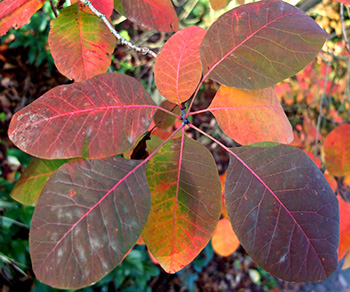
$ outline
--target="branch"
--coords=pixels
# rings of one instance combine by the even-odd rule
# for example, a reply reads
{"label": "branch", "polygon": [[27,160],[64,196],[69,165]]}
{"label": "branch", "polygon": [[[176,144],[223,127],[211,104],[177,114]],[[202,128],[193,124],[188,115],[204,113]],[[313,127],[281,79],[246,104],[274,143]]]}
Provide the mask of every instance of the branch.
{"label": "branch", "polygon": [[150,49],[146,47],[141,47],[137,46],[123,38],[115,29],[113,25],[109,22],[105,15],[101,13],[93,6],[89,0],[81,0],[79,1],[89,7],[94,14],[103,20],[103,21],[109,29],[114,36],[118,39],[122,45],[125,45],[131,49],[144,55],[148,54],[154,58],[156,58],[157,54],[153,51]]}
{"label": "branch", "polygon": [[50,2],[50,5],[53,12],[56,18],[58,17],[58,14],[56,9],[54,5],[52,0],[48,1]]}
{"label": "branch", "polygon": [[344,5],[345,4],[341,3],[340,10],[340,19],[342,27],[342,32],[345,43],[346,50],[350,53],[350,46],[348,38],[346,32],[345,22],[344,15]]}

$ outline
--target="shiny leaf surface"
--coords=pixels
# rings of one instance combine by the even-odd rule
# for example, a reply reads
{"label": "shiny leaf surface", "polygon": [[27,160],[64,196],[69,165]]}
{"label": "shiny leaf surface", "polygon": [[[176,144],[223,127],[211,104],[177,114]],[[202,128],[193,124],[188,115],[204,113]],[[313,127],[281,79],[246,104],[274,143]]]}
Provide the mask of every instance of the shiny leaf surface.
{"label": "shiny leaf surface", "polygon": [[75,289],[89,285],[99,280],[121,262],[124,257],[136,242],[147,220],[151,201],[145,173],[146,169],[145,163],[139,161],[129,160],[119,157],[115,157],[102,160],[90,160],[71,161],[61,167],[49,180],[45,187],[34,212],[30,233],[30,249],[34,272],[40,281],[54,287]]}
{"label": "shiny leaf surface", "polygon": [[114,73],[105,73],[83,82],[60,86],[49,91],[40,98],[15,114],[11,122],[9,130],[9,137],[20,149],[32,155],[47,159],[80,157],[97,158],[103,158],[128,151],[142,134],[146,132],[152,116],[157,107],[139,82],[133,78]]}
{"label": "shiny leaf surface", "polygon": [[232,149],[231,159],[227,172],[225,191],[226,206],[234,230],[244,248],[259,265],[272,274],[284,280],[301,282],[310,281],[319,281],[328,278],[337,268],[337,254],[339,235],[339,223],[338,202],[322,173],[303,151],[292,146],[280,145],[268,147],[261,143],[254,146],[246,146]]}
{"label": "shiny leaf surface", "polygon": [[253,90],[269,87],[298,72],[314,59],[327,38],[327,34],[317,25],[315,21],[301,10],[285,2],[278,0],[269,0],[243,5],[224,14],[211,26],[203,41],[201,49],[201,58],[205,75],[227,86]]}
{"label": "shiny leaf surface", "polygon": [[180,270],[190,263],[208,243],[219,219],[221,211],[221,185],[214,160],[209,151],[198,142],[188,138],[183,133],[182,137],[171,140],[151,159],[147,167],[147,175],[152,197],[152,205],[149,219],[142,233],[143,238],[147,246],[164,270],[169,273],[174,273]]}

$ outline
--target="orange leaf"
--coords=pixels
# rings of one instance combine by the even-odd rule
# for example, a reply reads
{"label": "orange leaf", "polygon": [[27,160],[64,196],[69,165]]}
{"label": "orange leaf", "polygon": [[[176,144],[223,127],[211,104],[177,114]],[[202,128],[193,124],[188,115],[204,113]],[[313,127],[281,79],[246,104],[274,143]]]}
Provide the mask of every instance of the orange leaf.
{"label": "orange leaf", "polygon": [[213,113],[224,133],[236,141],[241,144],[248,144],[257,142],[268,141],[288,144],[293,141],[293,133],[292,128],[272,88],[253,91],[238,89],[230,87],[221,86],[208,109]]}
{"label": "orange leaf", "polygon": [[342,124],[329,133],[325,139],[324,146],[325,158],[326,168],[332,176],[345,176],[350,174],[350,124]]}
{"label": "orange leaf", "polygon": [[16,30],[17,29],[27,23],[33,14],[43,6],[45,0],[3,0],[0,4],[0,36],[5,35],[9,29],[12,25]]}
{"label": "orange leaf", "polygon": [[230,0],[210,0],[210,4],[213,10],[219,10],[225,8],[228,4]]}
{"label": "orange leaf", "polygon": [[238,248],[240,244],[238,239],[232,228],[232,226],[230,220],[226,218],[222,218],[218,223],[218,224],[214,232],[212,239],[212,245],[215,252],[224,257],[228,256],[235,252],[237,248]]}
{"label": "orange leaf", "polygon": [[225,192],[225,187],[226,171],[224,174],[220,175],[220,179],[222,187],[222,213],[225,218],[229,218],[225,204],[224,194]]}
{"label": "orange leaf", "polygon": [[339,235],[339,243],[338,256],[338,260],[340,260],[344,257],[345,253],[349,250],[350,246],[350,204],[345,201],[339,196],[338,195],[339,207],[340,224]]}

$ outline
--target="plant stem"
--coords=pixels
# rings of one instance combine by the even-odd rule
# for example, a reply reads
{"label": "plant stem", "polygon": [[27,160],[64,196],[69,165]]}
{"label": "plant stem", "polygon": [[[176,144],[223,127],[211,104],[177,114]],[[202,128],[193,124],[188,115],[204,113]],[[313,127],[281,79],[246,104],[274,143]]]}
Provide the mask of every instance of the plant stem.
{"label": "plant stem", "polygon": [[53,12],[56,18],[58,17],[58,14],[53,2],[53,0],[48,1],[50,2],[50,5]]}
{"label": "plant stem", "polygon": [[95,15],[102,19],[111,32],[118,40],[123,45],[125,45],[131,49],[144,55],[148,54],[154,58],[156,58],[157,54],[149,48],[145,47],[141,47],[137,46],[123,38],[115,29],[113,25],[109,22],[105,15],[98,11],[92,4],[89,0],[80,0],[80,2],[88,6]]}
{"label": "plant stem", "polygon": [[345,43],[346,50],[350,53],[350,46],[346,31],[345,21],[344,16],[344,5],[345,4],[341,3],[340,10],[340,19],[342,27],[342,32]]}

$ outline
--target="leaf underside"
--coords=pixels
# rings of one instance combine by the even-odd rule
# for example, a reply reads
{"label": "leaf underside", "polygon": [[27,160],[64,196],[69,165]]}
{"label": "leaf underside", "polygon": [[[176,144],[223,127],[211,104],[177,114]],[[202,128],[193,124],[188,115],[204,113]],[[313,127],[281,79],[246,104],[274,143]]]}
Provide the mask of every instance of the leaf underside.
{"label": "leaf underside", "polygon": [[89,79],[101,73],[105,73],[111,64],[111,56],[116,46],[116,40],[102,20],[96,16],[82,11],[79,7],[79,2],[62,10],[59,16],[55,19],[51,21],[51,27],[49,35],[49,46],[58,71],[70,79],[74,79],[77,82]]}
{"label": "leaf underside", "polygon": [[171,140],[151,159],[147,167],[147,176],[151,192],[152,204],[150,215],[142,234],[143,239],[151,252],[165,271],[169,273],[174,273],[180,270],[190,263],[208,243],[219,219],[221,211],[221,186],[215,163],[209,151],[200,143],[186,137],[183,132],[182,137]]}
{"label": "leaf underside", "polygon": [[318,26],[316,22],[301,10],[289,4],[279,0],[270,0],[246,4],[230,11],[221,16],[210,28],[204,38],[201,48],[201,58],[205,75],[227,86],[253,90],[269,87],[298,72],[314,59],[327,38],[327,34]]}
{"label": "leaf underside", "polygon": [[29,243],[34,272],[40,281],[53,287],[74,289],[90,285],[100,279],[112,270],[124,257],[136,242],[147,220],[149,213],[151,200],[145,172],[146,165],[139,161],[125,159],[117,157],[100,160],[89,160],[71,161],[61,167],[49,180],[43,191],[35,209],[31,226]]}
{"label": "leaf underside", "polygon": [[45,94],[40,98],[15,114],[11,121],[9,129],[9,137],[20,149],[32,155],[46,159],[82,157],[93,158],[104,158],[128,151],[136,141],[148,128],[151,117],[156,110],[155,105],[148,93],[144,89],[142,84],[135,79],[124,75],[113,73],[105,73],[86,81],[56,87]]}
{"label": "leaf underside", "polygon": [[339,236],[339,223],[338,202],[322,173],[303,151],[295,147],[284,145],[278,145],[271,148],[246,146],[232,149],[233,153],[238,156],[240,160],[232,155],[227,172],[225,187],[225,197],[227,210],[234,230],[238,237],[240,242],[249,254],[259,265],[272,274],[284,280],[300,282],[313,281],[320,281],[329,277],[337,267],[337,252]]}

